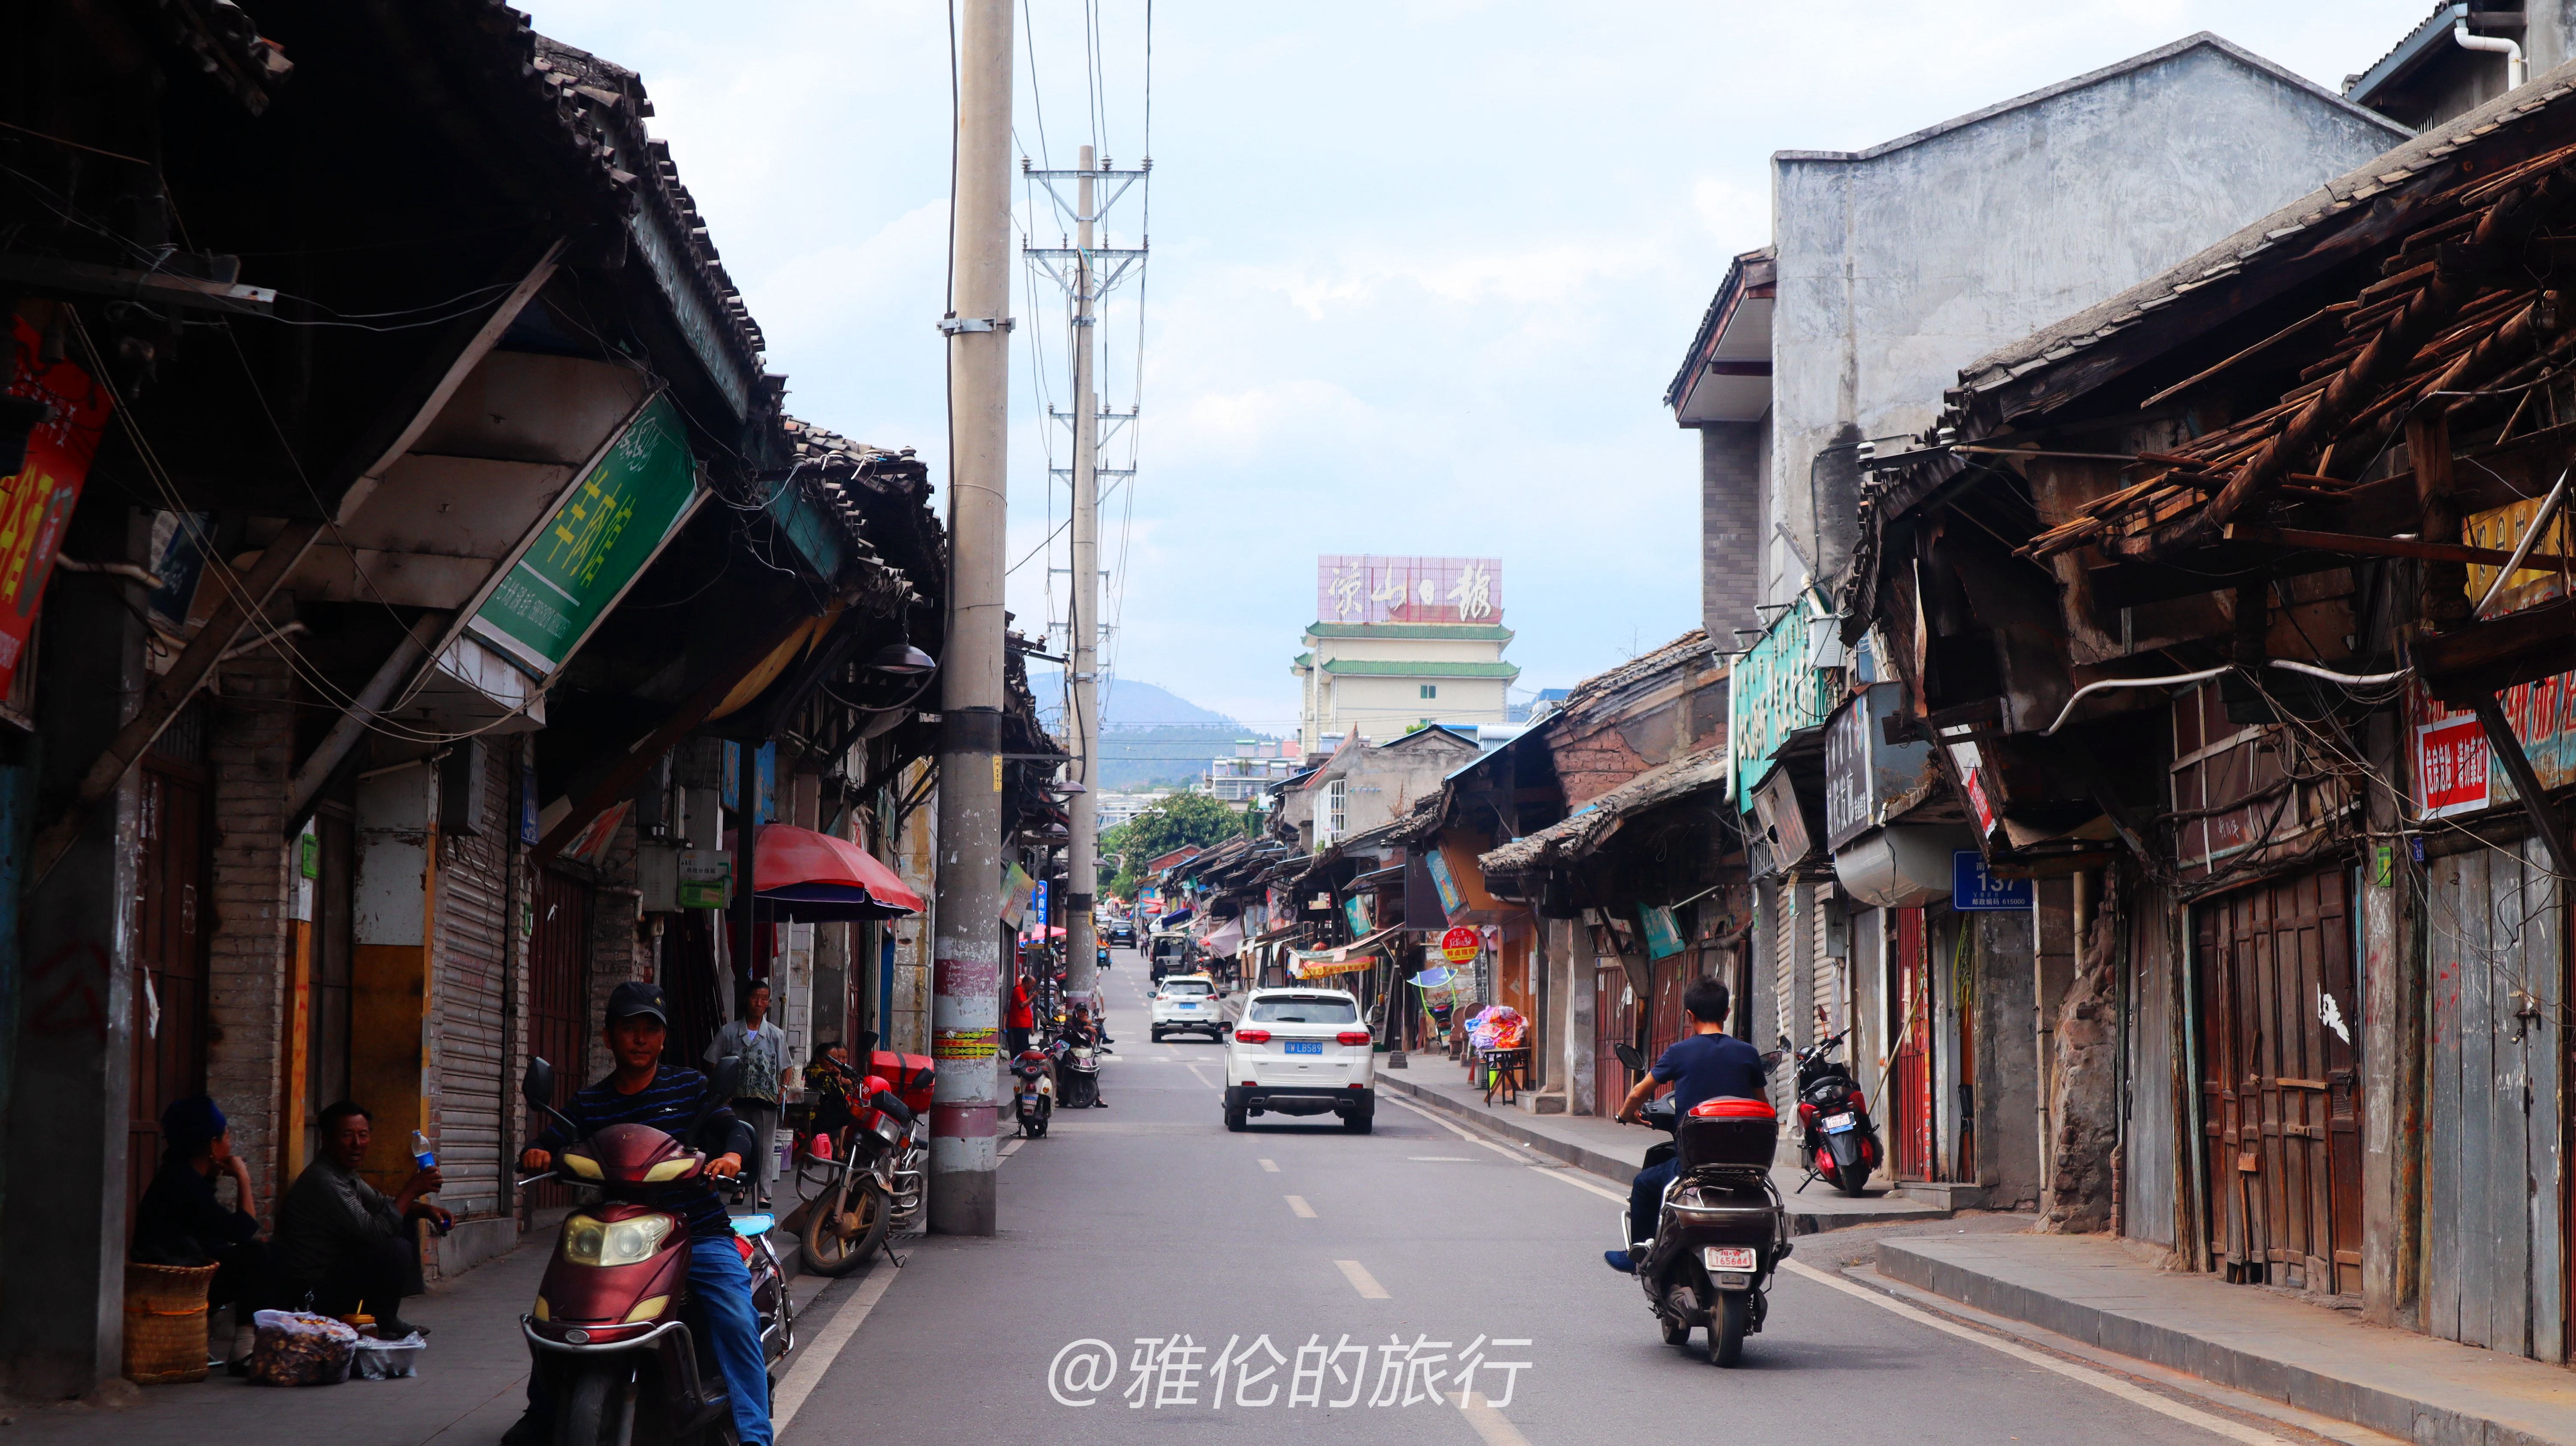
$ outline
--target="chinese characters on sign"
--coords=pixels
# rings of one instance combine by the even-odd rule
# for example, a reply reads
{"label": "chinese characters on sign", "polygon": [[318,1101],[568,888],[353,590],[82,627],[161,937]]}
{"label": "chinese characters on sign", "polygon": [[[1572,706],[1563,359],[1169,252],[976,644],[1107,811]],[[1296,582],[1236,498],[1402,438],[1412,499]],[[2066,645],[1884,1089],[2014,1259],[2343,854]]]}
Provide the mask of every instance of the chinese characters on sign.
{"label": "chinese characters on sign", "polygon": [[1754,811],[1749,785],[1760,781],[1767,769],[1763,767],[1789,733],[1825,722],[1828,699],[1823,673],[1810,663],[1809,619],[1824,615],[1811,595],[1802,595],[1751,650],[1735,662],[1728,692],[1730,758],[1733,774],[1729,784],[1744,812]]}
{"label": "chinese characters on sign", "polygon": [[2033,884],[2031,880],[1998,880],[1988,873],[1980,854],[1973,850],[1955,851],[1952,908],[1957,911],[2027,911],[2033,907]]}
{"label": "chinese characters on sign", "polygon": [[1326,555],[1319,559],[1317,616],[1320,621],[1349,624],[1386,623],[1498,624],[1503,602],[1498,558],[1384,557],[1369,555]]}
{"label": "chinese characters on sign", "polygon": [[8,395],[46,403],[49,417],[29,432],[24,465],[14,476],[0,479],[0,699],[9,697],[66,527],[114,404],[111,393],[69,360],[44,361],[40,337],[25,320],[12,317],[12,367],[7,383]]}
{"label": "chinese characters on sign", "polygon": [[[2474,812],[2519,801],[2510,778],[2501,769],[2490,768],[2491,751],[2479,723],[2470,712],[2448,709],[2417,687],[2413,702],[2417,801],[2424,817],[2436,818]],[[2507,689],[2499,696],[2502,711],[2544,788],[2555,788],[2576,779],[2576,673],[2557,675]]]}

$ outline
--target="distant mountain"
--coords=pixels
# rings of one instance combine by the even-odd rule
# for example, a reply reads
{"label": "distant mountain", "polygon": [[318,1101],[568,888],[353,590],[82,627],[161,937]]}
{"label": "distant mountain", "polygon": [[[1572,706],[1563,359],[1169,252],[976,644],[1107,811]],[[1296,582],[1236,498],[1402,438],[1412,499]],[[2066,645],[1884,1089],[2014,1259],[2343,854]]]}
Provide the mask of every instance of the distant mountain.
{"label": "distant mountain", "polygon": [[[1109,683],[1102,705],[1104,727],[1211,725],[1241,731],[1241,725],[1233,718],[1198,706],[1156,685],[1115,677]],[[1028,679],[1048,728],[1059,728],[1062,703],[1061,675],[1058,671],[1031,669]]]}

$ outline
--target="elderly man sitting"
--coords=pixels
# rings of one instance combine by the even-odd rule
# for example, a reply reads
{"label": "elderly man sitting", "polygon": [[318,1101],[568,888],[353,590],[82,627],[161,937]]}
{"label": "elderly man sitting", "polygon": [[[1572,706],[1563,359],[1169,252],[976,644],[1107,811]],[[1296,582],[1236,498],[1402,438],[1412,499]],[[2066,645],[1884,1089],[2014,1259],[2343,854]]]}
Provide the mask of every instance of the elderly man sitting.
{"label": "elderly man sitting", "polygon": [[321,1154],[294,1183],[281,1203],[271,1255],[275,1274],[273,1292],[282,1304],[301,1305],[309,1295],[314,1309],[329,1315],[350,1315],[363,1307],[375,1317],[379,1336],[398,1339],[416,1328],[399,1319],[399,1300],[425,1290],[411,1220],[429,1218],[443,1231],[453,1222],[448,1211],[418,1199],[443,1184],[436,1168],[415,1171],[390,1200],[357,1173],[372,1140],[372,1119],[362,1106],[346,1101],[327,1106],[320,1118]]}

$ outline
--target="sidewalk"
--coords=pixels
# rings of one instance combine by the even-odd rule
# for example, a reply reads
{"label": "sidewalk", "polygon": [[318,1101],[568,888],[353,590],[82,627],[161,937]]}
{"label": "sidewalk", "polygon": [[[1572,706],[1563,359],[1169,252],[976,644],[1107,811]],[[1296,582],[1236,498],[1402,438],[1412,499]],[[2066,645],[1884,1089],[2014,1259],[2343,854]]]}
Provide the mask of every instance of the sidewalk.
{"label": "sidewalk", "polygon": [[[529,1235],[514,1249],[406,1304],[404,1316],[432,1332],[415,1378],[300,1389],[260,1387],[217,1370],[201,1383],[138,1388],[137,1404],[111,1410],[72,1403],[41,1406],[14,1403],[5,1439],[16,1446],[50,1443],[90,1446],[111,1436],[122,1446],[271,1446],[280,1442],[345,1440],[371,1446],[492,1446],[523,1410],[528,1357],[518,1320],[534,1297],[556,1237],[551,1230]],[[800,1317],[828,1281],[818,1275],[793,1276],[788,1285]],[[812,1337],[800,1319],[799,1342]]]}
{"label": "sidewalk", "polygon": [[[1434,1111],[1475,1121],[1487,1129],[1623,1186],[1635,1176],[1646,1148],[1659,1138],[1653,1131],[1592,1116],[1542,1115],[1513,1105],[1484,1103],[1482,1091],[1462,1080],[1463,1068],[1442,1056],[1416,1054],[1406,1070],[1378,1069],[1377,1083]],[[1804,1172],[1774,1167],[1772,1178],[1788,1207],[1791,1233],[1803,1235],[1850,1227],[1948,1219],[1956,1212],[1889,1192],[1857,1197],[1845,1197],[1820,1180],[1798,1193]]]}
{"label": "sidewalk", "polygon": [[2428,1446],[2568,1446],[2576,1441],[2576,1371],[2362,1323],[2357,1318],[2261,1289],[2157,1269],[2104,1238],[2043,1235],[1984,1235],[1958,1238],[1914,1237],[1883,1241],[1877,1246],[1878,1270],[1890,1279],[2091,1345]]}

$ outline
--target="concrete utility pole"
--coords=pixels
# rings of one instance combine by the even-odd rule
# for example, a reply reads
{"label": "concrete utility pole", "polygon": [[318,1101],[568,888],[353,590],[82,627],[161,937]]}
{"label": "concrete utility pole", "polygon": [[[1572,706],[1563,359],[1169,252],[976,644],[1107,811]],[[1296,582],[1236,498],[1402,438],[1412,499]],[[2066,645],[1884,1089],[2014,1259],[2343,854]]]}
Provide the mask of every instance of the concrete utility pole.
{"label": "concrete utility pole", "polygon": [[1000,891],[1008,341],[1011,270],[1010,158],[1013,22],[1011,0],[962,0],[955,174],[952,311],[940,326],[949,339],[951,420],[949,617],[943,669],[932,1027],[937,1076],[932,1126],[929,1222],[940,1233],[993,1236],[998,1230],[996,1130],[1002,953]]}
{"label": "concrete utility pole", "polygon": [[1075,411],[1072,465],[1070,631],[1068,663],[1070,742],[1083,792],[1071,796],[1068,882],[1063,912],[1068,953],[1068,992],[1075,999],[1086,998],[1096,983],[1096,955],[1093,902],[1096,887],[1098,758],[1100,730],[1098,673],[1098,493],[1099,411],[1094,372],[1097,330],[1095,273],[1096,157],[1093,145],[1080,148],[1077,194],[1077,256],[1073,263],[1072,371]]}

